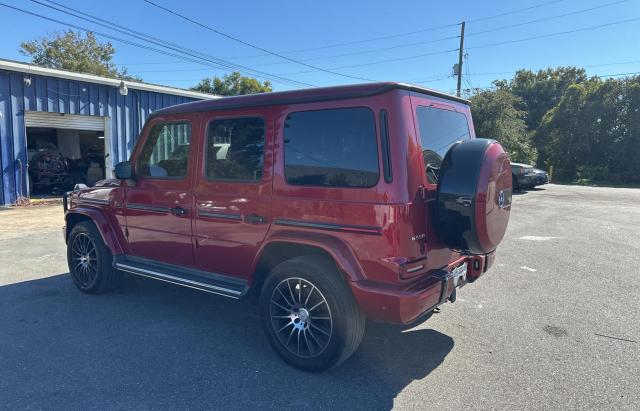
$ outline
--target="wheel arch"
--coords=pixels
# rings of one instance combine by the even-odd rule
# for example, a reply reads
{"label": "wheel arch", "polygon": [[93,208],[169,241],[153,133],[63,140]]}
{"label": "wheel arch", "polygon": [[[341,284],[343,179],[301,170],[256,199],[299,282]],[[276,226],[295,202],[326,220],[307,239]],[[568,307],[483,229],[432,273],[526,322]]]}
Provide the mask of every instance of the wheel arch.
{"label": "wheel arch", "polygon": [[251,288],[259,291],[265,278],[272,269],[281,262],[297,257],[308,255],[316,255],[325,258],[335,265],[345,281],[349,282],[363,279],[364,275],[361,267],[353,251],[341,240],[333,236],[317,234],[291,232],[283,233],[273,236],[263,244],[258,253],[254,264],[253,275],[251,279]]}
{"label": "wheel arch", "polygon": [[116,233],[108,219],[102,211],[88,208],[76,208],[78,209],[69,210],[65,216],[65,241],[67,241],[73,227],[82,222],[87,221],[92,222],[96,227],[106,245],[113,255],[122,254],[124,251],[121,242],[118,238]]}

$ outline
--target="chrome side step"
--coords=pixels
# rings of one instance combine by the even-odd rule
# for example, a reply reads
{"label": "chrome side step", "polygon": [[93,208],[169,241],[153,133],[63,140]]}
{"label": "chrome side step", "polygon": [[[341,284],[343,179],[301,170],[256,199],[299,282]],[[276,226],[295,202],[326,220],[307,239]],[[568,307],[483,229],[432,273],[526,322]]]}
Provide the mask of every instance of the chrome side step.
{"label": "chrome side step", "polygon": [[126,256],[118,256],[114,258],[114,268],[136,275],[145,277],[203,291],[235,299],[241,298],[248,290],[247,281],[240,279],[206,272],[185,267],[181,267],[139,258]]}

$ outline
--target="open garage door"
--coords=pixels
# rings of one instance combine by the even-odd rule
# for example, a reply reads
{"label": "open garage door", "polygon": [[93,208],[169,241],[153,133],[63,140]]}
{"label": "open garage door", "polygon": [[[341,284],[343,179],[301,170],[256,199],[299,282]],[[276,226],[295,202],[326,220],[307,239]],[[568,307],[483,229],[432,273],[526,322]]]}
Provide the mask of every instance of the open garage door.
{"label": "open garage door", "polygon": [[71,188],[78,183],[92,185],[97,181],[106,177],[110,177],[112,167],[109,156],[108,127],[108,122],[106,117],[26,111],[25,116],[27,148],[29,159],[29,191],[31,195],[57,195]]}
{"label": "open garage door", "polygon": [[74,115],[44,112],[26,111],[25,116],[25,123],[26,127],[33,127],[77,130],[100,131],[105,131],[105,117],[81,115]]}

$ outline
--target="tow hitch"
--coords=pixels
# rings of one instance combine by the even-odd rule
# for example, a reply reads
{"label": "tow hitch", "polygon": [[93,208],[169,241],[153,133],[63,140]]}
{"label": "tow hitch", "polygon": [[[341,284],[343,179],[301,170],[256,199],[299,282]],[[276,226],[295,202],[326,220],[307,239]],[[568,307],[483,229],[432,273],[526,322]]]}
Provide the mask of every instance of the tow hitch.
{"label": "tow hitch", "polygon": [[466,262],[459,266],[455,268],[451,273],[453,284],[453,289],[448,299],[452,303],[456,301],[457,295],[457,288],[461,287],[466,284],[467,264]]}
{"label": "tow hitch", "polygon": [[465,285],[466,284],[467,270],[467,264],[466,262],[450,271],[450,272],[442,270],[432,275],[441,281],[441,288],[440,301],[438,305],[442,304],[448,300],[451,302],[455,302],[457,297],[457,289]]}

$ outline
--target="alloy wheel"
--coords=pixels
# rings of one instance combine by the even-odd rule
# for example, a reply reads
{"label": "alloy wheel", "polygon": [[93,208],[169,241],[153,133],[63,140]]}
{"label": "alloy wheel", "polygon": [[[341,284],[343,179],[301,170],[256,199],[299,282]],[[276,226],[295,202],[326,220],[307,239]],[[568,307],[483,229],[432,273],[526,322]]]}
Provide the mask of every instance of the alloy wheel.
{"label": "alloy wheel", "polygon": [[283,280],[274,288],[270,302],[270,310],[271,324],[279,342],[291,353],[297,356],[305,358],[315,357],[321,354],[328,346],[333,332],[333,321],[330,308],[324,296],[318,288],[306,279],[292,277]]}
{"label": "alloy wheel", "polygon": [[71,250],[73,271],[74,276],[82,288],[87,288],[95,281],[98,271],[98,266],[97,251],[94,243],[90,236],[87,233],[81,232],[74,237]]}

